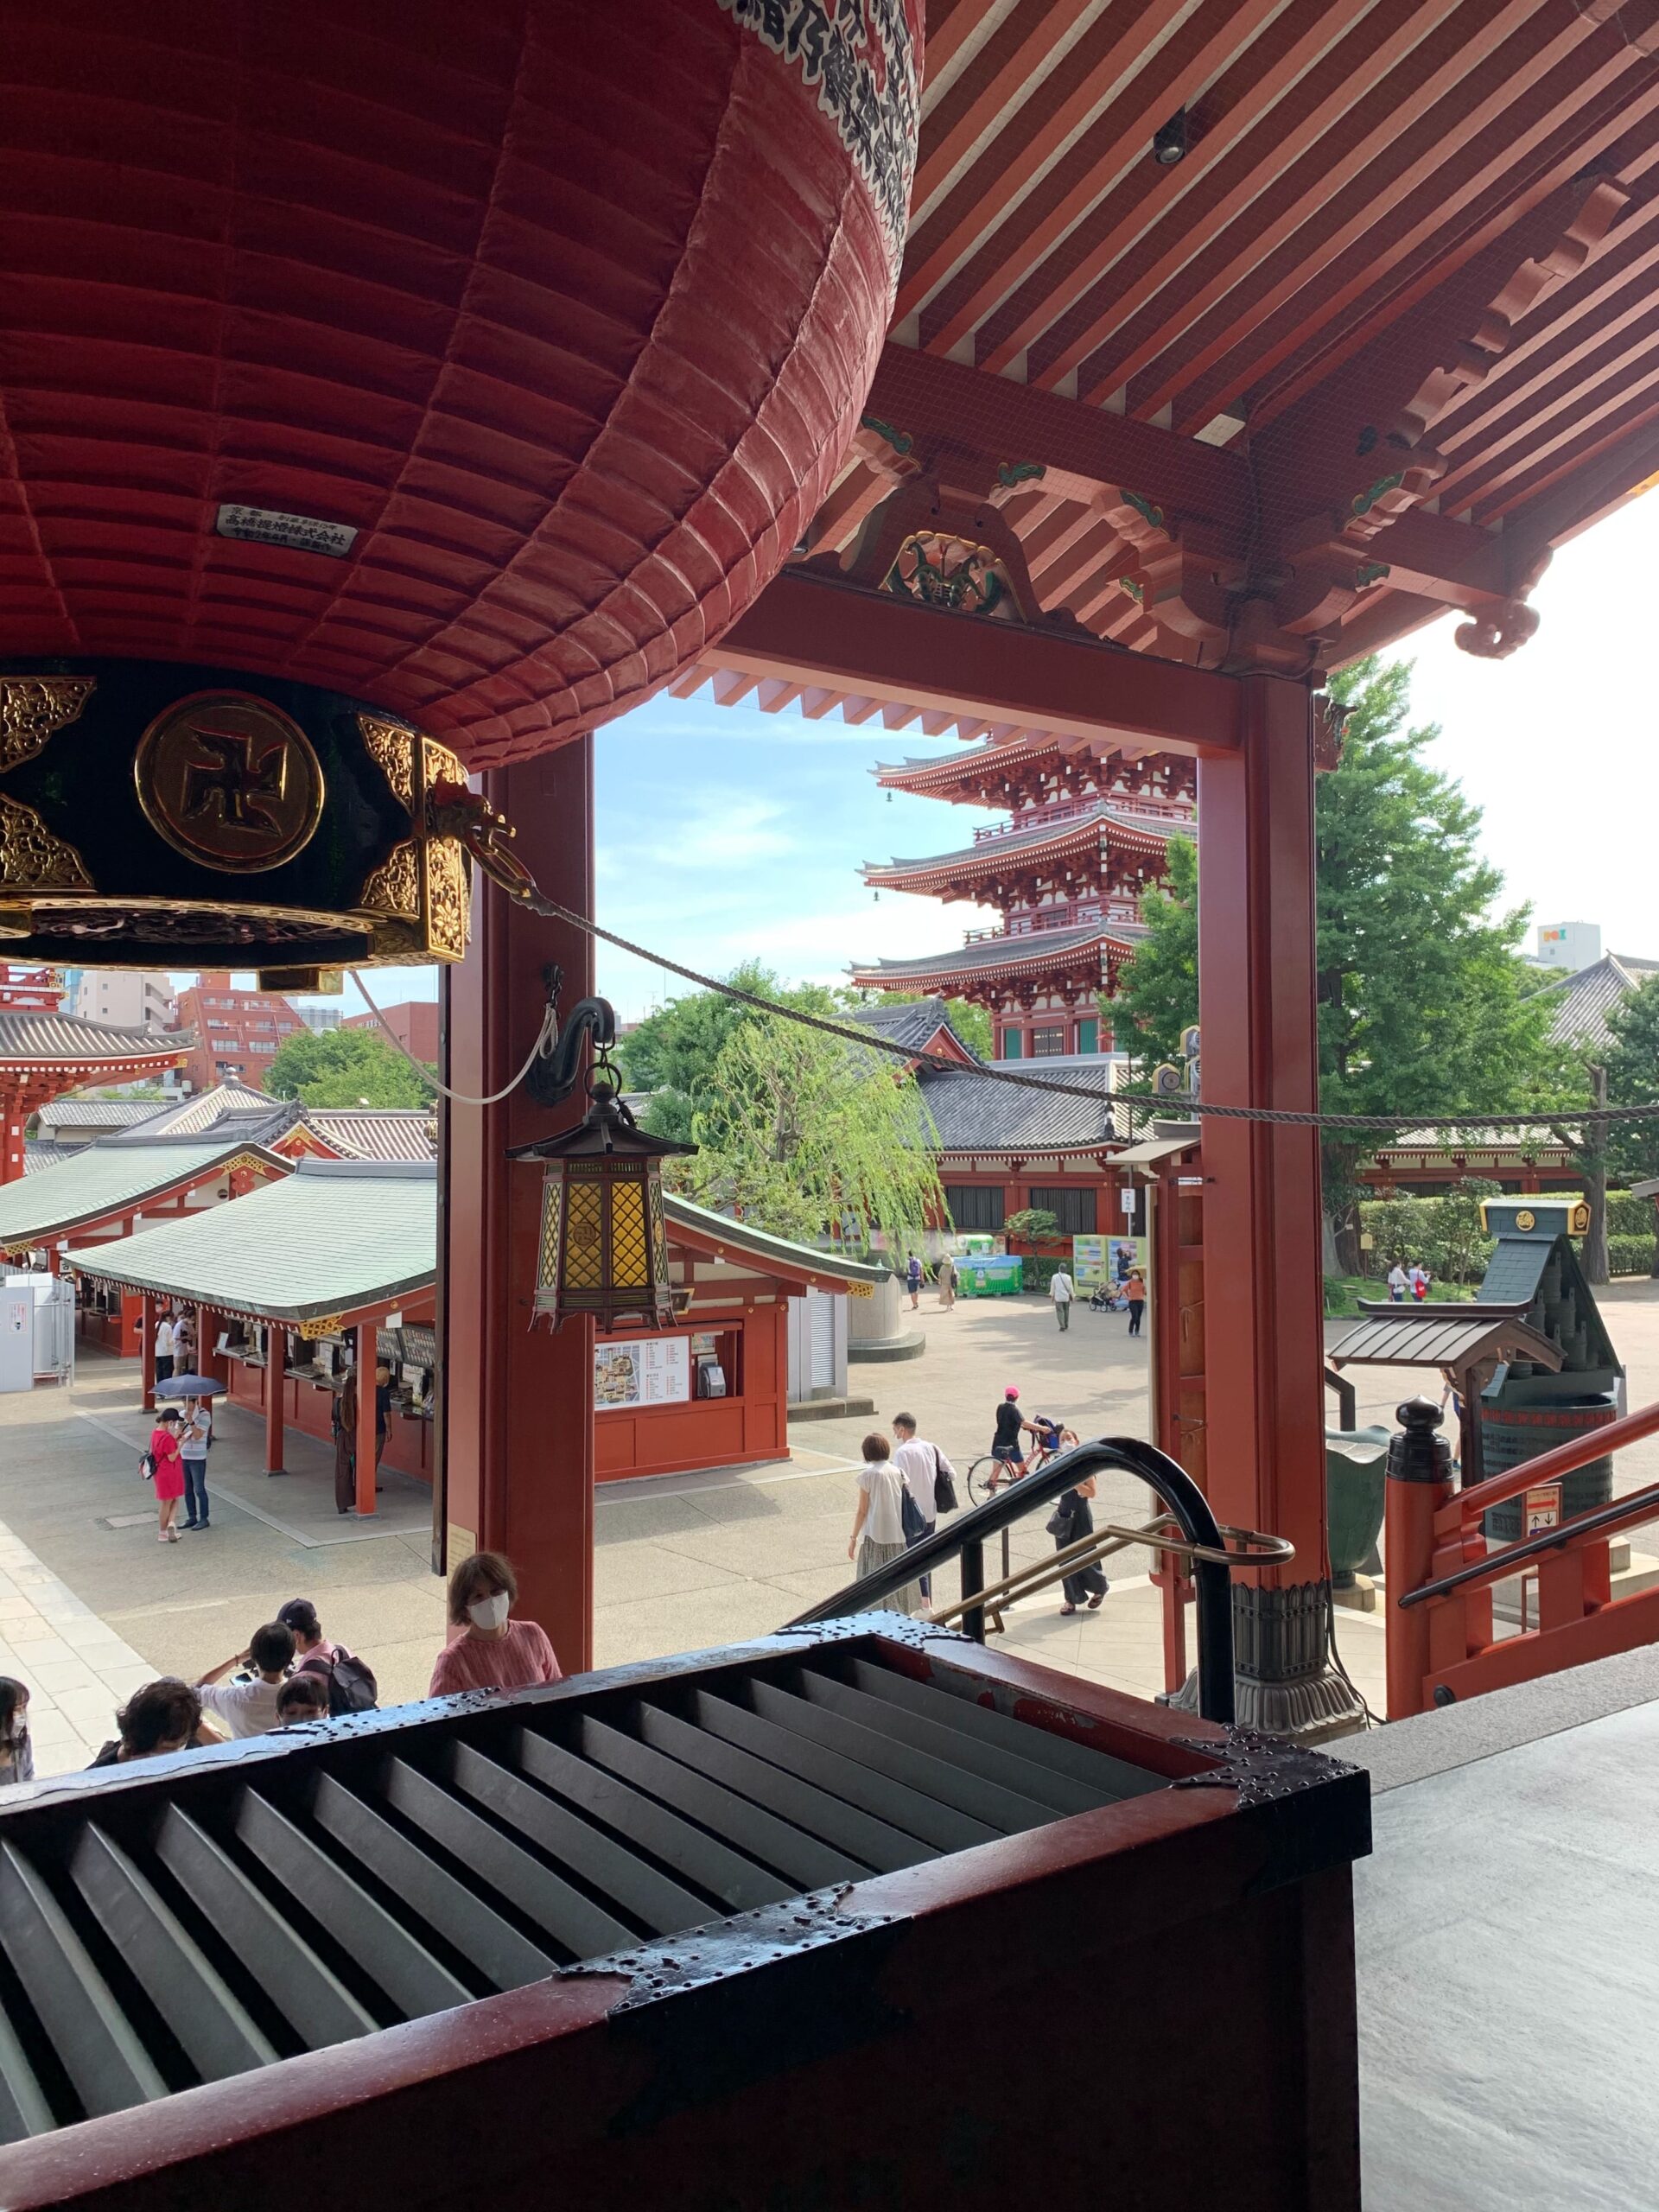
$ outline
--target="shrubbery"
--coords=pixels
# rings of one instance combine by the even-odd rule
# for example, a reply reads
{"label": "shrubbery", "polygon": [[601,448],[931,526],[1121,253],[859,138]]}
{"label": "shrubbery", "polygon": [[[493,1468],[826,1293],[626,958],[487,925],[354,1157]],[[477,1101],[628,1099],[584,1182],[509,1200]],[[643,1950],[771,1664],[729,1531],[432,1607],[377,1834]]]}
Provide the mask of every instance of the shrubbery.
{"label": "shrubbery", "polygon": [[1430,1198],[1400,1197],[1362,1202],[1359,1209],[1362,1231],[1370,1236],[1370,1273],[1384,1278],[1395,1264],[1421,1262],[1440,1281],[1465,1283],[1481,1279],[1495,1242],[1482,1232],[1480,1212],[1481,1199],[1502,1195],[1498,1184],[1471,1177],[1445,1196]]}
{"label": "shrubbery", "polygon": [[1656,1253],[1656,1236],[1650,1232],[1644,1236],[1625,1235],[1610,1235],[1608,1241],[1610,1273],[1613,1275],[1649,1275],[1653,1274]]}
{"label": "shrubbery", "polygon": [[[1371,1274],[1382,1278],[1395,1262],[1422,1262],[1438,1280],[1478,1283],[1493,1249],[1493,1241],[1479,1233],[1479,1198],[1500,1196],[1498,1185],[1471,1179],[1445,1197],[1399,1197],[1361,1202],[1361,1228],[1374,1239],[1368,1258]],[[1651,1274],[1656,1249],[1653,1200],[1625,1192],[1611,1192],[1607,1199],[1610,1268],[1612,1275]]]}

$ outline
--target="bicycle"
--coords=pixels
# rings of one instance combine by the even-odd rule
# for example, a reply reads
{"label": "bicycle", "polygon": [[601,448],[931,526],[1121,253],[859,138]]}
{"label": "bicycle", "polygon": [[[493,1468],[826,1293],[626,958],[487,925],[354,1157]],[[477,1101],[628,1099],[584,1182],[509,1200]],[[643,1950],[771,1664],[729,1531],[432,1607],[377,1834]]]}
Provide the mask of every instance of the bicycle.
{"label": "bicycle", "polygon": [[998,1459],[988,1452],[969,1467],[965,1479],[970,1501],[976,1505],[1020,1478],[1046,1466],[1056,1454],[1045,1446],[1034,1446],[1023,1461],[1010,1462]]}

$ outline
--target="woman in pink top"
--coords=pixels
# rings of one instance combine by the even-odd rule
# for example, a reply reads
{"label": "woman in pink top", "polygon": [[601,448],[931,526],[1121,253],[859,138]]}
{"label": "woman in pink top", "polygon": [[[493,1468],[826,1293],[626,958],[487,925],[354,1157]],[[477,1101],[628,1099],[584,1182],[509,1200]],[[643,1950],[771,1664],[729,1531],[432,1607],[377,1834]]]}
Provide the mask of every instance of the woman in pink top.
{"label": "woman in pink top", "polygon": [[516,1579],[508,1560],[498,1554],[480,1551],[462,1561],[450,1575],[448,1595],[450,1640],[436,1659],[429,1689],[429,1697],[488,1688],[505,1690],[558,1682],[563,1675],[549,1637],[540,1625],[508,1618],[518,1592]]}
{"label": "woman in pink top", "polygon": [[180,1541],[175,1522],[180,1500],[183,1497],[186,1485],[179,1431],[180,1414],[169,1408],[160,1414],[149,1440],[149,1452],[154,1470],[154,1492],[158,1506],[159,1541],[165,1542]]}

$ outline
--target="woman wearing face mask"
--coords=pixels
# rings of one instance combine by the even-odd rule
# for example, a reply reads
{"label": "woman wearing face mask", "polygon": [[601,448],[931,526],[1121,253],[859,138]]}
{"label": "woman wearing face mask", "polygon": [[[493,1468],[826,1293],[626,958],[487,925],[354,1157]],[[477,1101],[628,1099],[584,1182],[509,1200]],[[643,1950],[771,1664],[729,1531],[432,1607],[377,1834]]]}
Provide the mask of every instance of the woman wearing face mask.
{"label": "woman wearing face mask", "polygon": [[470,1555],[454,1570],[448,1583],[449,1641],[436,1659],[429,1689],[429,1697],[486,1688],[512,1689],[557,1682],[563,1675],[548,1637],[540,1625],[508,1618],[517,1594],[516,1579],[508,1560],[498,1554],[481,1552]]}
{"label": "woman wearing face mask", "polygon": [[13,1678],[0,1676],[0,1785],[25,1783],[34,1780],[35,1766],[27,1722],[29,1694],[26,1686]]}

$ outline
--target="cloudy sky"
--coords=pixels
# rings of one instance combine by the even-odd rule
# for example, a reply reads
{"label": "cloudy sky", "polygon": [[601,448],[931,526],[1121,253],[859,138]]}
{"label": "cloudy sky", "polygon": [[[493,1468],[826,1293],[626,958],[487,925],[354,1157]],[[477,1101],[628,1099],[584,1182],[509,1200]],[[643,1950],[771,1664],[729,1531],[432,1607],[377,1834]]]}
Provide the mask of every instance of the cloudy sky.
{"label": "cloudy sky", "polygon": [[[623,934],[712,974],[755,955],[785,979],[840,980],[850,958],[937,951],[990,915],[886,893],[876,901],[857,878],[861,861],[938,852],[964,842],[984,812],[879,791],[870,772],[877,761],[947,751],[948,741],[713,705],[661,699],[601,731],[596,741],[598,918]],[[1659,899],[1655,897],[1655,823],[1659,820],[1659,714],[1649,660],[1659,626],[1651,581],[1659,567],[1659,499],[1637,502],[1560,552],[1532,599],[1542,619],[1538,634],[1506,663],[1478,662],[1454,648],[1452,616],[1409,641],[1417,716],[1444,726],[1436,757],[1484,810],[1486,849],[1507,877],[1505,903],[1530,902],[1536,921],[1599,921],[1608,949],[1659,957]],[[638,1017],[679,986],[657,969],[601,947],[599,982],[626,1020]],[[431,971],[381,972],[377,996],[434,995]]]}

